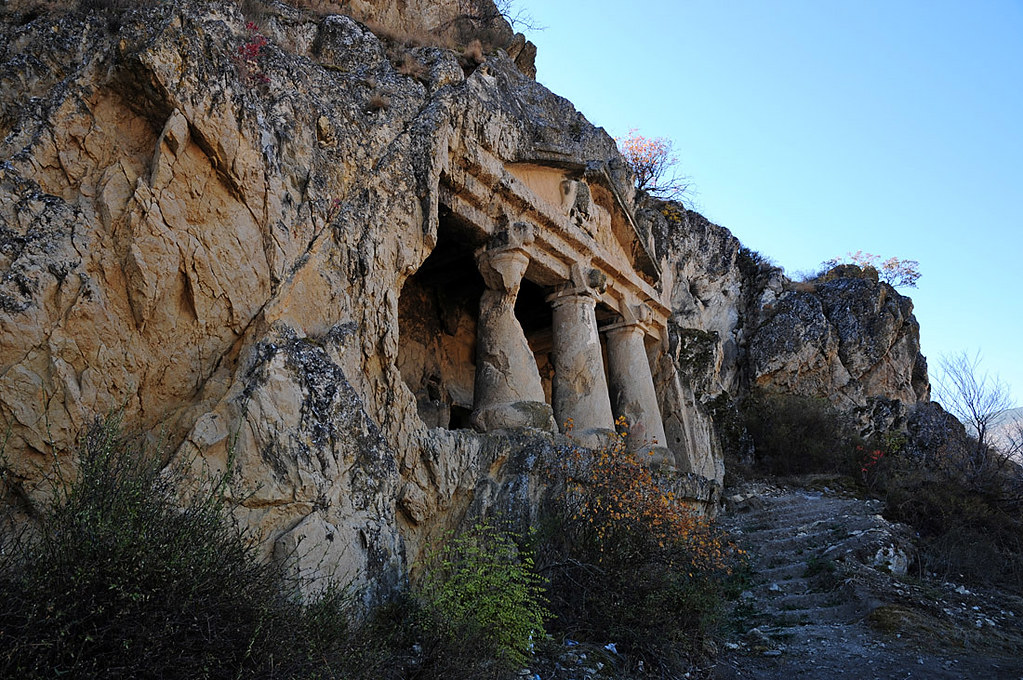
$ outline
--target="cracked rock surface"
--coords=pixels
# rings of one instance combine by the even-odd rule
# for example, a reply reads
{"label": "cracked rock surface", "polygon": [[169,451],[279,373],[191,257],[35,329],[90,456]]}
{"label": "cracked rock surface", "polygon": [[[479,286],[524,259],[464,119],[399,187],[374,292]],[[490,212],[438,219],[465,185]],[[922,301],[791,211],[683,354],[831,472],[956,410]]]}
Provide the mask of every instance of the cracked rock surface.
{"label": "cracked rock surface", "polygon": [[[399,365],[401,304],[403,287],[439,244],[441,178],[486,163],[500,182],[505,164],[566,169],[610,188],[644,243],[657,240],[657,263],[636,260],[649,277],[655,271],[671,308],[670,347],[653,367],[658,387],[673,395],[661,405],[667,442],[693,458],[691,486],[712,503],[725,470],[706,398],[744,390],[750,355],[780,368],[771,375],[819,375],[840,360],[860,390],[915,401],[923,392],[905,387],[927,378],[917,370],[915,325],[905,301],[886,289],[836,283],[807,314],[829,313],[826,329],[816,315],[804,325],[819,329],[826,354],[751,352],[750,343],[772,303],[785,296],[779,271],[743,265],[749,258],[731,233],[690,211],[676,214],[657,204],[638,206],[628,168],[607,133],[532,78],[533,47],[499,27],[509,45],[471,66],[438,45],[407,48],[415,69],[394,61],[387,44],[352,17],[313,15],[274,3],[255,26],[234,1],[171,0],[118,10],[115,16],[75,10],[28,13],[0,7],[0,419],[7,433],[3,503],[30,517],[55,463],[73,466],[74,442],[94,416],[120,410],[131,426],[148,433],[164,459],[202,475],[234,471],[229,491],[239,521],[261,539],[266,553],[294,557],[296,569],[314,582],[354,579],[386,590],[401,582],[428,538],[495,509],[522,518],[537,508],[536,460],[567,441],[532,428],[490,434],[428,426]],[[461,3],[447,0],[359,1],[367,17],[407,31],[409,15],[430,18]],[[463,373],[473,374],[475,330],[457,324],[433,334],[453,355],[419,362],[458,360]],[[862,322],[876,308],[886,315],[873,327]],[[757,347],[789,347],[783,335]],[[438,304],[442,318],[459,319],[449,308]],[[496,209],[477,197],[480,215]]]}
{"label": "cracked rock surface", "polygon": [[[430,433],[417,419],[415,403],[396,366],[398,294],[403,280],[423,262],[437,239],[437,179],[451,149],[497,137],[507,154],[528,156],[537,126],[575,109],[528,78],[505,52],[467,76],[453,50],[416,47],[417,77],[399,73],[379,39],[361,23],[344,16],[320,17],[275,3],[255,27],[234,2],[176,0],[113,11],[0,12],[0,419],[9,431],[4,501],[30,516],[56,461],[71,466],[75,439],[93,417],[121,409],[126,423],[152,434],[155,445],[170,463],[213,475],[235,466],[230,489],[238,520],[262,540],[266,552],[295,557],[295,568],[313,581],[357,579],[385,590],[399,582],[423,535],[457,523],[473,502],[480,508],[516,493],[524,471],[504,462],[525,455],[526,441]],[[396,3],[359,3],[367,17],[411,31],[410,17],[436,21],[458,3]],[[566,157],[607,157],[614,142],[588,125],[559,149]],[[525,97],[533,104],[527,116],[519,109]]]}

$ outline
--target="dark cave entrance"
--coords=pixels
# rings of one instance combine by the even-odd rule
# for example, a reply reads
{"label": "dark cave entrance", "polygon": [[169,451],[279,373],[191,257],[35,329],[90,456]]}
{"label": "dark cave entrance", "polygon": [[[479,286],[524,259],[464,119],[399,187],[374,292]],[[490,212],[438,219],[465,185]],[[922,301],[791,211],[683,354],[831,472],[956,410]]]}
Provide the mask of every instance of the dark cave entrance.
{"label": "dark cave entrance", "polygon": [[527,279],[523,279],[515,305],[515,315],[521,326],[536,361],[544,392],[546,404],[552,404],[552,386],[554,371],[551,355],[553,347],[553,314],[550,304],[545,300],[551,291]]}
{"label": "dark cave entrance", "polygon": [[470,427],[469,417],[473,407],[473,388],[475,376],[475,348],[480,299],[485,285],[475,263],[474,252],[482,242],[477,229],[458,220],[442,207],[436,247],[417,272],[407,279],[402,289],[398,304],[399,327],[398,367],[406,383],[415,396],[420,417],[427,426],[457,429]]}

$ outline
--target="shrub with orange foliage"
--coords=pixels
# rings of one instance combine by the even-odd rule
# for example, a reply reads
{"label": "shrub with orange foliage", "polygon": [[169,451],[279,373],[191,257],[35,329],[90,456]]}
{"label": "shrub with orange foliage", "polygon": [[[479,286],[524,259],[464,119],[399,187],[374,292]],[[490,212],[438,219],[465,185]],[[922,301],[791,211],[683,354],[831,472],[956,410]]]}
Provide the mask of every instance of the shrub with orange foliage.
{"label": "shrub with orange foliage", "polygon": [[630,129],[628,136],[614,138],[619,150],[632,169],[635,176],[636,188],[660,199],[684,201],[691,186],[690,180],[687,176],[679,174],[676,169],[678,159],[673,153],[673,142],[665,137],[649,138],[639,134],[637,129]]}
{"label": "shrub with orange foliage", "polygon": [[744,557],[710,521],[683,503],[671,490],[672,474],[656,472],[625,447],[624,422],[619,420],[619,430],[604,448],[592,450],[572,446],[558,452],[559,458],[547,464],[552,490],[545,514],[547,519],[537,553],[540,567],[550,579],[551,610],[557,615],[550,629],[575,639],[596,642],[615,641],[633,660],[665,665],[675,659],[682,668],[687,660],[677,657],[699,649],[699,642],[716,619],[728,576]]}
{"label": "shrub with orange foliage", "polygon": [[602,557],[621,549],[626,540],[643,544],[628,547],[632,552],[660,552],[662,559],[689,572],[720,569],[728,572],[732,549],[713,529],[712,523],[675,497],[669,476],[658,474],[625,447],[627,427],[624,418],[617,421],[618,431],[611,436],[607,447],[595,450],[573,448],[557,463],[556,478],[560,476],[562,500],[571,512],[571,519],[585,525]]}

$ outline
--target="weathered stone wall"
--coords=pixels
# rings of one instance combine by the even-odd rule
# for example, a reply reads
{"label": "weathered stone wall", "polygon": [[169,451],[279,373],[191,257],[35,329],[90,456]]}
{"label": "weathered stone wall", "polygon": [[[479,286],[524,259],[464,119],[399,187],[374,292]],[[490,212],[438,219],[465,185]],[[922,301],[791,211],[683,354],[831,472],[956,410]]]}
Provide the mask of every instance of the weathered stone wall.
{"label": "weathered stone wall", "polygon": [[[665,423],[669,440],[681,440],[694,463],[694,470],[711,477],[722,474],[724,469],[723,455],[707,403],[720,395],[738,399],[748,388],[745,366],[750,329],[757,323],[758,299],[780,273],[769,267],[761,268],[728,230],[712,223],[697,213],[677,204],[648,199],[640,203],[637,212],[639,224],[654,242],[672,312],[669,328],[671,365],[675,367],[683,388]],[[708,474],[711,468],[697,466],[713,465],[714,475]]]}
{"label": "weathered stone wall", "polygon": [[681,206],[649,199],[638,206],[638,220],[654,241],[671,298],[671,355],[690,392],[688,403],[666,419],[666,427],[687,437],[689,451],[710,451],[720,461],[714,428],[706,405],[717,397],[742,398],[752,387],[826,398],[845,410],[856,411],[865,426],[892,399],[908,407],[930,400],[926,361],[920,353],[919,326],[912,312],[912,301],[878,279],[875,272],[840,266],[816,282],[794,283],[766,259],[742,246],[726,229]]}
{"label": "weathered stone wall", "polygon": [[862,407],[873,397],[881,396],[910,405],[928,401],[930,393],[926,362],[920,352],[919,326],[912,312],[912,301],[884,282],[879,282],[873,270],[862,271],[857,267],[847,267],[817,282],[787,285],[785,291],[760,311],[763,319],[750,344],[750,372],[754,384],[765,388],[827,398],[846,409]]}

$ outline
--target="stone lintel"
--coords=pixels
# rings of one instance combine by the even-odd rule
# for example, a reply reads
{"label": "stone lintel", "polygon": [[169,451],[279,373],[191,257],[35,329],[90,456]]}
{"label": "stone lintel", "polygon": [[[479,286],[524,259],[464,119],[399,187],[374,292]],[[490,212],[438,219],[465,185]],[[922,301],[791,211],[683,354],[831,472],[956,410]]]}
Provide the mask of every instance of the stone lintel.
{"label": "stone lintel", "polygon": [[[535,264],[552,269],[541,278],[559,278],[561,266],[553,265],[553,259],[566,264],[591,258],[595,269],[601,270],[613,280],[617,288],[627,289],[638,298],[647,302],[662,325],[666,325],[671,310],[661,301],[661,293],[633,271],[616,264],[603,247],[573,224],[563,212],[560,197],[557,204],[545,204],[525,183],[507,172],[500,176],[473,164],[463,165],[466,161],[453,156],[451,168],[443,175],[441,199],[455,213],[475,224],[485,232],[492,233],[500,229],[497,214],[528,216],[529,220],[537,225],[535,242],[530,246]],[[603,300],[614,306],[611,300]]]}

